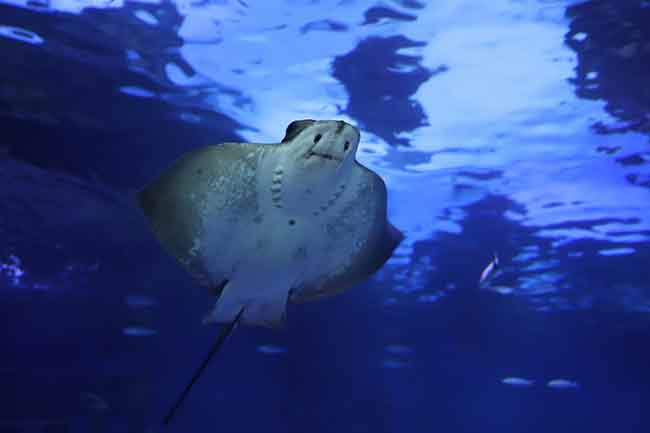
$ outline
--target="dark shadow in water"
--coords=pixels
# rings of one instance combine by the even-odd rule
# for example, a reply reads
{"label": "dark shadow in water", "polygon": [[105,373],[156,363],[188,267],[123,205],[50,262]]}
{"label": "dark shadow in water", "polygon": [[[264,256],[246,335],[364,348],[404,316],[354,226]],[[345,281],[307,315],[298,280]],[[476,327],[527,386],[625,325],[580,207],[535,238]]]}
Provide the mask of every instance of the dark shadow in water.
{"label": "dark shadow in water", "polygon": [[[650,132],[650,89],[646,83],[650,74],[650,7],[647,1],[639,0],[592,0],[569,7],[566,14],[571,21],[569,32],[565,36],[565,43],[578,53],[578,62],[575,79],[570,81],[576,85],[576,93],[579,97],[591,99],[603,99],[608,102],[605,108],[607,112],[623,121],[623,125],[607,125],[600,122],[593,126],[597,131],[603,133],[613,133],[631,131]],[[595,72],[598,76],[589,76],[589,72]]]}
{"label": "dark shadow in water", "polygon": [[[628,132],[638,132],[650,135],[650,88],[647,83],[650,75],[650,3],[644,0],[591,0],[568,8],[566,14],[571,20],[570,30],[565,37],[566,44],[576,51],[578,59],[575,78],[570,80],[576,87],[576,96],[589,99],[601,99],[606,101],[605,110],[620,121],[613,124],[601,121],[596,122],[591,126],[599,134],[620,134]],[[639,153],[626,153],[624,147],[610,148],[598,148],[608,154],[616,153],[618,157],[615,161],[627,166],[647,164],[647,157],[643,158]],[[648,189],[650,188],[650,176],[642,171],[627,174],[626,179],[630,184]]]}
{"label": "dark shadow in water", "polygon": [[399,133],[406,132],[427,124],[424,113],[419,103],[410,99],[420,86],[433,75],[447,71],[444,66],[435,71],[430,71],[419,65],[420,57],[398,54],[397,51],[402,48],[422,46],[426,43],[412,41],[402,36],[393,36],[388,38],[374,37],[366,39],[346,55],[337,57],[333,63],[333,76],[342,82],[349,95],[349,102],[344,111],[358,121],[360,125],[383,139],[390,145],[408,145],[408,139],[396,137]]}
{"label": "dark shadow in water", "polygon": [[[140,186],[186,151],[196,146],[242,140],[233,131],[242,125],[235,121],[202,105],[198,96],[192,98],[185,89],[174,88],[167,80],[163,67],[169,63],[175,64],[189,76],[194,73],[177,51],[182,42],[176,34],[182,19],[173,6],[165,2],[159,5],[127,4],[124,8],[109,10],[88,9],[80,15],[60,13],[53,15],[0,6],[3,24],[28,29],[45,38],[44,45],[31,45],[0,37],[4,62],[0,72],[0,127],[3,132],[0,145],[10,148],[11,155],[42,167],[58,169],[80,176],[97,176],[105,182],[122,187]],[[121,86],[138,87],[172,101],[181,99],[184,107],[156,98],[139,97],[119,92]],[[160,26],[150,26],[135,18],[133,12],[137,9],[148,10],[160,20]],[[137,53],[138,59],[127,62],[128,52]]]}

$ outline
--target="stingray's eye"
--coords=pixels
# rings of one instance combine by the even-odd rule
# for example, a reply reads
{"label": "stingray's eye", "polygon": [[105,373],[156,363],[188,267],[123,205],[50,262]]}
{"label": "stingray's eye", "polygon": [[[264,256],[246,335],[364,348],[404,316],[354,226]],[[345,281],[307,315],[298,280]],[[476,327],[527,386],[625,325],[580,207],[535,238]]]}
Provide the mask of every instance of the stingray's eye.
{"label": "stingray's eye", "polygon": [[314,144],[318,143],[322,137],[322,135],[321,134],[317,134],[314,138],[314,141],[313,139]]}
{"label": "stingray's eye", "polygon": [[349,141],[346,141],[344,145],[344,151],[347,151],[349,149],[350,145]]}

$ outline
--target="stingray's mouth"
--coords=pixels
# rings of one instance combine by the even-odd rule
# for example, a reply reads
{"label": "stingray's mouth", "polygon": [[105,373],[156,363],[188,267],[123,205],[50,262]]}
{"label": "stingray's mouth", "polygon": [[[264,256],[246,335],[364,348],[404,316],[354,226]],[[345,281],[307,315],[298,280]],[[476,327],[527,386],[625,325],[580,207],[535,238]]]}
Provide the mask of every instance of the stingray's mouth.
{"label": "stingray's mouth", "polygon": [[315,156],[326,159],[331,160],[342,161],[342,159],[333,155],[326,154],[310,151],[305,156],[307,159],[313,156]]}

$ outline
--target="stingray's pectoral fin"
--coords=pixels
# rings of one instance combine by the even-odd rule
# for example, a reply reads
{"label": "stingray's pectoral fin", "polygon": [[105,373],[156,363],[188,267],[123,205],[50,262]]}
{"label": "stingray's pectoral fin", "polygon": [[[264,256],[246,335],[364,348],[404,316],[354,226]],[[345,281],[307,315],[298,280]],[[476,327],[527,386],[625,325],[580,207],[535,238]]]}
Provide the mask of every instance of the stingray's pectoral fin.
{"label": "stingray's pectoral fin", "polygon": [[234,279],[228,282],[212,310],[203,320],[204,324],[232,322],[243,308],[243,312],[240,322],[247,325],[271,328],[282,328],[286,320],[286,307],[290,288],[288,284],[272,278],[262,283],[258,280],[244,279],[240,280]]}

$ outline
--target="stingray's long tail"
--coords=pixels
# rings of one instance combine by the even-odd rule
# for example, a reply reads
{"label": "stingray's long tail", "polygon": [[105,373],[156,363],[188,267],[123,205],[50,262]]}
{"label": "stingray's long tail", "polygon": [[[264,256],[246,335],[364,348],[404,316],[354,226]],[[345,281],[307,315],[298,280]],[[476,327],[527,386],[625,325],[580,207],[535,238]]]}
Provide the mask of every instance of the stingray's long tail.
{"label": "stingray's long tail", "polygon": [[215,342],[210,351],[176,402],[169,411],[163,422],[165,426],[169,424],[175,413],[189,393],[191,389],[209,363],[211,359],[219,350],[226,340],[231,334],[241,318],[244,308],[242,308],[233,321],[223,326]]}

